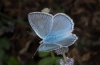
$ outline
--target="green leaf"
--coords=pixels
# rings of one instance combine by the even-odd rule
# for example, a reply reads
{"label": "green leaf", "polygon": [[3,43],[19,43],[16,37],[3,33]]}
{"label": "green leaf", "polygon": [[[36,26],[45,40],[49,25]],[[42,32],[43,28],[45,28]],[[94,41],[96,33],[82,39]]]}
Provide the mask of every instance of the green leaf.
{"label": "green leaf", "polygon": [[5,54],[4,50],[0,49],[0,60],[4,60],[3,59],[5,55]]}
{"label": "green leaf", "polygon": [[60,65],[60,60],[61,58],[60,57],[56,57],[54,61],[54,64],[56,65]]}
{"label": "green leaf", "polygon": [[1,28],[4,24],[3,25],[2,21],[0,21],[0,26]]}
{"label": "green leaf", "polygon": [[3,48],[7,50],[10,48],[10,44],[8,40],[4,38],[5,39],[0,39],[0,48]]}
{"label": "green leaf", "polygon": [[0,61],[0,65],[3,65],[2,61]]}
{"label": "green leaf", "polygon": [[12,57],[9,58],[7,65],[20,65],[20,63],[16,58],[12,56]]}
{"label": "green leaf", "polygon": [[45,57],[47,58],[43,58],[43,59],[39,61],[38,65],[53,65],[54,63],[54,59],[51,58],[53,57]]}
{"label": "green leaf", "polygon": [[27,65],[38,65],[32,61],[27,63],[29,64]]}
{"label": "green leaf", "polygon": [[39,57],[45,57],[49,55],[51,53],[49,52],[39,52]]}

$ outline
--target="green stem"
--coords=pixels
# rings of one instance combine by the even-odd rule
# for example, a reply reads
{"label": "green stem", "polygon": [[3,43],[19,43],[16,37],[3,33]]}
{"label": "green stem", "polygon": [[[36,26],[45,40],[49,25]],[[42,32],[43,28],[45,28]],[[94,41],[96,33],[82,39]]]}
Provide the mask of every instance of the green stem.
{"label": "green stem", "polygon": [[55,56],[53,52],[51,52],[51,55],[54,60],[55,58]]}
{"label": "green stem", "polygon": [[64,61],[68,61],[67,60],[65,53],[63,53],[63,55]]}

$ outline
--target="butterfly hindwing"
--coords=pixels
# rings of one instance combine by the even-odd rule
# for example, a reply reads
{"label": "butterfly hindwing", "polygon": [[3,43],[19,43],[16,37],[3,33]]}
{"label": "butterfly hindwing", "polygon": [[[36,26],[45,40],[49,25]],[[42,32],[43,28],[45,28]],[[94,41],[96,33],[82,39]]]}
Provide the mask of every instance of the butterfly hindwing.
{"label": "butterfly hindwing", "polygon": [[51,44],[41,44],[39,47],[39,51],[49,51],[59,49],[59,48],[67,46],[67,47],[71,45],[78,39],[76,35],[74,34],[73,34],[69,36],[66,36],[66,38],[64,38],[61,40],[57,42],[55,42]]}
{"label": "butterfly hindwing", "polygon": [[40,45],[38,50],[41,51],[51,51],[55,49],[60,48],[60,46],[56,44],[42,44]]}
{"label": "butterfly hindwing", "polygon": [[56,42],[56,43],[61,45],[64,46],[69,46],[73,44],[78,38],[77,37],[75,34],[73,34],[71,35],[67,37],[66,37],[60,41]]}

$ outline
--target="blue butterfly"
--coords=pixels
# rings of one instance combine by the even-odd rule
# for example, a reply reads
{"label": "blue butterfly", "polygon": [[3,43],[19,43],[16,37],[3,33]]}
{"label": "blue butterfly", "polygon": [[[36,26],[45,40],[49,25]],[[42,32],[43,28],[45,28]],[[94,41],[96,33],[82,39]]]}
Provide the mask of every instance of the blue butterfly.
{"label": "blue butterfly", "polygon": [[53,16],[53,15],[43,12],[32,12],[28,14],[28,19],[31,26],[35,32],[42,40],[40,43],[41,43],[38,49],[40,51],[49,51],[59,49],[59,48],[72,45],[77,39],[77,37],[74,33],[73,35],[72,33],[74,26],[74,24],[71,18],[65,14],[61,13],[57,13],[57,14]]}

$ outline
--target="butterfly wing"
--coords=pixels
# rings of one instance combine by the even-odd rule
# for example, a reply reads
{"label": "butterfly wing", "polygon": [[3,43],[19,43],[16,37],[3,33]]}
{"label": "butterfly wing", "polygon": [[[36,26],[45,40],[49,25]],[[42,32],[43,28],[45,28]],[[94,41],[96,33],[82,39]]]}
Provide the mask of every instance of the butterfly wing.
{"label": "butterfly wing", "polygon": [[53,24],[49,35],[47,36],[46,37],[46,42],[54,42],[54,43],[58,41],[63,40],[63,38],[64,38],[71,35],[73,34],[71,33],[73,30],[73,28],[74,24],[71,18],[65,14],[61,13],[57,13],[59,14],[54,15],[53,20]]}
{"label": "butterfly wing", "polygon": [[69,46],[73,44],[78,38],[75,34],[71,34],[73,35],[67,36],[65,38],[60,41],[56,42],[58,44],[64,46]]}
{"label": "butterfly wing", "polygon": [[52,23],[52,17],[54,17],[50,14],[45,13],[41,12],[31,12],[33,13],[29,13],[28,16],[29,22],[31,26],[34,30],[37,35],[41,38],[43,39],[50,31],[50,30]]}
{"label": "butterfly wing", "polygon": [[42,44],[40,45],[38,50],[41,51],[51,51],[55,49],[60,48],[60,46],[55,44]]}
{"label": "butterfly wing", "polygon": [[61,13],[57,13],[59,14],[54,15],[53,23],[51,31],[51,34],[57,34],[55,33],[60,34],[68,33],[73,31],[73,28],[74,24],[71,18],[65,14]]}
{"label": "butterfly wing", "polygon": [[55,50],[59,48],[72,45],[77,39],[78,39],[76,35],[72,34],[73,35],[68,36],[60,41],[50,44],[42,44],[40,45],[38,50],[41,51],[50,51]]}

